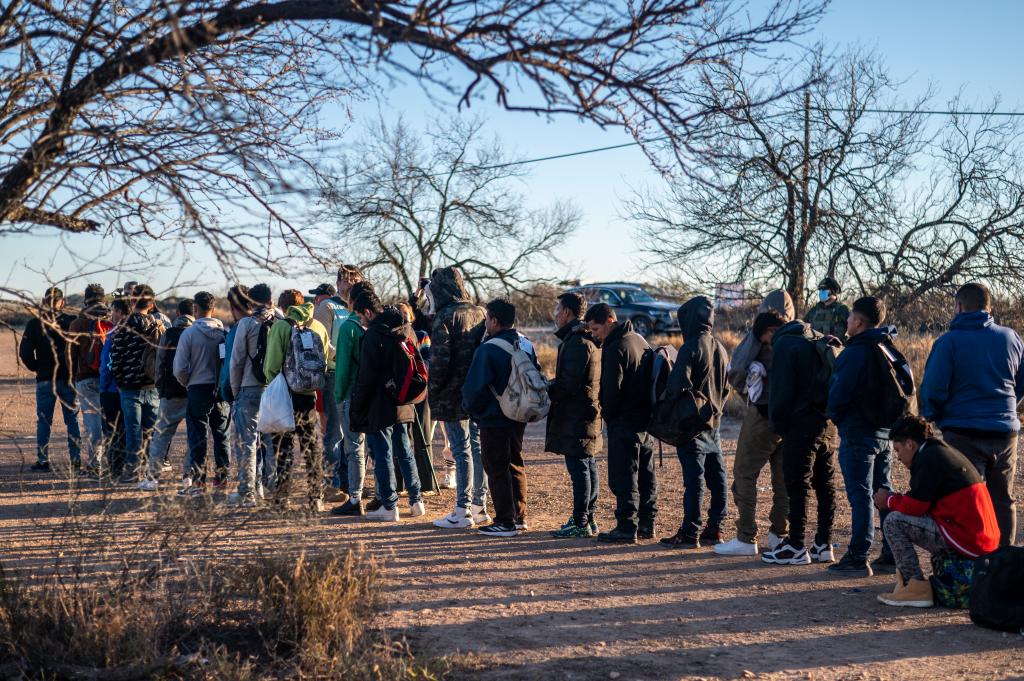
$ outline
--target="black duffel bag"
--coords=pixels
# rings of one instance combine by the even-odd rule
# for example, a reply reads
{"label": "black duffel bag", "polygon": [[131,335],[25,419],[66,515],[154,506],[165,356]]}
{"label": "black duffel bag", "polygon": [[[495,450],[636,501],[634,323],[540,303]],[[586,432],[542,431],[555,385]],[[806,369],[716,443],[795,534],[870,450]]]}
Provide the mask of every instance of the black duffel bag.
{"label": "black duffel bag", "polygon": [[1019,632],[1024,630],[1024,548],[1018,547],[1006,546],[976,560],[969,597],[971,621],[981,626],[1003,631]]}

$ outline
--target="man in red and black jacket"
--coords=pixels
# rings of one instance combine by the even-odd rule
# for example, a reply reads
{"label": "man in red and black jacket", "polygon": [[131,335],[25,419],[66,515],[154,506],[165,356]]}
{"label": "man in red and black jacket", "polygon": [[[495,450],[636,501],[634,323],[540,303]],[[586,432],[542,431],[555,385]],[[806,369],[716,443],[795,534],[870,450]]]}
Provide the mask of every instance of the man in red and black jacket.
{"label": "man in red and black jacket", "polygon": [[920,417],[908,416],[900,420],[889,432],[893,450],[902,463],[911,470],[910,488],[906,494],[894,494],[883,488],[876,493],[875,502],[879,509],[890,511],[883,524],[884,535],[891,545],[898,571],[898,581],[893,593],[878,596],[880,602],[895,606],[926,607],[933,605],[933,596],[930,584],[924,577],[917,557],[915,545],[932,552],[951,551],[967,558],[975,558],[993,551],[999,546],[1000,533],[992,502],[984,481],[964,455],[942,440],[933,437],[930,424]]}

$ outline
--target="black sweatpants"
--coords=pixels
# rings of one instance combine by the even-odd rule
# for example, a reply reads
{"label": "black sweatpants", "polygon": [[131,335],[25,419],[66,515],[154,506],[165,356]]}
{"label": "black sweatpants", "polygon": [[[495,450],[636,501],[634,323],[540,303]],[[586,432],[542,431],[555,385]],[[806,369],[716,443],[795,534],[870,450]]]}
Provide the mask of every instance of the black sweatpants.
{"label": "black sweatpants", "polygon": [[819,545],[830,543],[835,513],[835,491],[833,482],[835,470],[835,438],[834,427],[825,419],[808,419],[795,424],[782,436],[783,471],[789,502],[789,544],[795,548],[803,548],[807,516],[807,499],[809,490],[813,488],[817,502],[817,529],[814,542]]}
{"label": "black sweatpants", "polygon": [[618,528],[626,532],[636,533],[639,524],[653,525],[657,515],[657,483],[651,437],[645,432],[640,432],[623,425],[608,424],[608,476],[609,486],[616,499],[615,514]]}

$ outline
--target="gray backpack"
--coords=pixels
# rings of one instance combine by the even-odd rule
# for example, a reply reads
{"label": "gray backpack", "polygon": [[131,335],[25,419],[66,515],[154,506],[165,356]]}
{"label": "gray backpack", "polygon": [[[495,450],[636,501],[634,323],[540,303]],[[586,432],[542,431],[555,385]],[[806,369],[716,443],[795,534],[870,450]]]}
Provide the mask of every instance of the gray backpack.
{"label": "gray backpack", "polygon": [[294,320],[286,319],[292,328],[291,334],[285,356],[282,372],[290,390],[294,393],[313,393],[324,388],[327,366],[324,348],[320,338],[307,326],[298,326]]}

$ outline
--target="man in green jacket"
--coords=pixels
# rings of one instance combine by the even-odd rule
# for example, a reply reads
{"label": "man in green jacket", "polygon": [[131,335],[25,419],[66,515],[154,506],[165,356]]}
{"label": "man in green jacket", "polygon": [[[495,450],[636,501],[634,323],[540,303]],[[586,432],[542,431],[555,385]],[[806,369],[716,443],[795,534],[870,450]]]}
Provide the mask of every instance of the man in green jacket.
{"label": "man in green jacket", "polygon": [[846,325],[849,314],[849,308],[838,300],[838,295],[842,292],[839,284],[834,278],[827,276],[818,285],[818,296],[819,300],[807,314],[805,320],[814,330],[826,335],[834,336],[845,343],[847,339],[846,330]]}
{"label": "man in green jacket", "polygon": [[[278,483],[275,499],[286,504],[290,488],[290,474],[292,463],[293,437],[298,437],[300,451],[306,462],[309,504],[312,511],[323,511],[323,453],[319,427],[320,423],[316,410],[316,390],[296,391],[290,386],[296,430],[274,438]],[[301,333],[308,329],[320,346],[320,355],[323,359],[323,371],[326,375],[326,360],[328,349],[327,331],[321,323],[313,318],[314,306],[310,303],[304,303],[302,294],[295,289],[284,293],[282,298],[290,304],[287,309],[286,318],[278,321],[272,326],[268,335],[264,369],[264,374],[269,384],[283,371],[293,333]],[[320,377],[321,388],[324,379]]]}
{"label": "man in green jacket", "polygon": [[381,303],[370,287],[361,288],[349,301],[353,314],[341,322],[336,336],[335,383],[334,393],[340,417],[342,436],[342,460],[346,462],[349,499],[343,504],[334,508],[331,513],[340,516],[363,516],[364,512],[361,498],[365,474],[365,434],[352,431],[350,414],[351,394],[357,373],[363,337],[366,330],[367,312],[380,309]]}

